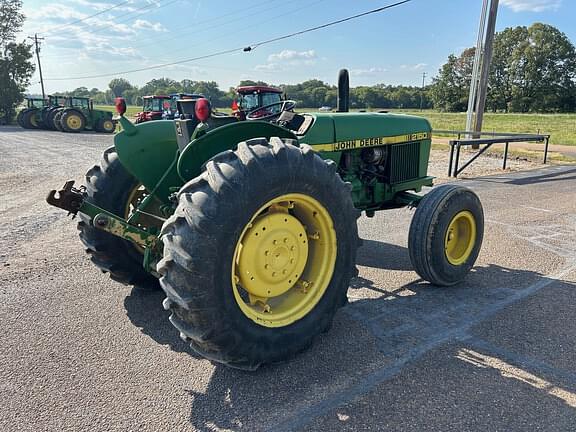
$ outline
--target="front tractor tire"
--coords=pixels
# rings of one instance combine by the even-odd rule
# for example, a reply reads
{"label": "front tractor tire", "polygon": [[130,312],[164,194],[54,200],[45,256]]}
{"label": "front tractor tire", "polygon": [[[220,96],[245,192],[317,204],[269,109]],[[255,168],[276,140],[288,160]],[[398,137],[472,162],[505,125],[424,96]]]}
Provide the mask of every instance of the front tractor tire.
{"label": "front tractor tire", "polygon": [[411,223],[408,244],[410,258],[416,272],[423,279],[435,285],[442,286],[452,286],[462,281],[472,268],[478,256],[482,244],[484,228],[484,220],[483,209],[479,199],[475,193],[467,188],[455,185],[442,185],[432,189],[420,202]]}
{"label": "front tractor tire", "polygon": [[180,189],[178,207],[162,228],[164,255],[158,266],[161,285],[167,295],[163,306],[171,311],[170,321],[194,350],[205,357],[232,367],[253,370],[263,364],[285,360],[310,346],[317,335],[329,329],[337,309],[345,304],[350,280],[355,274],[355,257],[359,242],[356,223],[359,212],[354,208],[349,189],[336,172],[335,163],[321,159],[308,145],[298,147],[288,140],[262,138],[240,143],[237,150],[221,153],[208,162],[203,173]]}
{"label": "front tractor tire", "polygon": [[[78,225],[80,238],[93,262],[102,272],[108,273],[111,279],[126,285],[133,285],[142,289],[155,289],[159,287],[157,278],[144,270],[143,265],[143,251],[131,242],[98,229],[92,225],[90,218],[79,213],[81,219]],[[96,165],[86,173],[86,185],[87,201],[123,218],[128,218],[134,198],[141,188],[140,182],[123,167],[113,146],[105,150],[100,166]]]}
{"label": "front tractor tire", "polygon": [[81,132],[85,129],[86,121],[84,115],[80,112],[76,110],[67,110],[62,113],[60,121],[63,131],[67,132],[76,133]]}
{"label": "front tractor tire", "polygon": [[104,119],[104,118],[98,120],[95,130],[98,132],[108,133],[112,133],[115,131],[116,127],[116,123],[111,119]]}

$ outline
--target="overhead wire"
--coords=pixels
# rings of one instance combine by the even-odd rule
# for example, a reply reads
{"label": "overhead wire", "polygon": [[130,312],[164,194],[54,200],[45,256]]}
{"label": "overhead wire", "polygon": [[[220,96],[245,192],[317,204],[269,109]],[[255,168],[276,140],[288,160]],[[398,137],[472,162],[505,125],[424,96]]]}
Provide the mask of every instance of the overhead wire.
{"label": "overhead wire", "polygon": [[96,13],[83,18],[78,19],[74,21],[61,25],[55,27],[39,33],[45,35],[52,33],[63,28],[65,28],[95,17],[122,6],[126,4],[131,2],[131,0],[126,0],[110,7],[102,10]]}
{"label": "overhead wire", "polygon": [[[221,20],[225,17],[249,10],[255,9],[261,6],[268,5],[284,0],[270,0],[272,1],[263,2],[253,6],[235,10],[212,19],[195,22],[194,25],[189,32],[182,32],[176,35],[172,35],[168,38],[164,38],[153,35],[147,37],[137,38],[139,42],[154,38],[154,42],[139,44],[141,45],[131,46],[129,48],[147,47],[151,45],[155,45],[162,42],[173,39],[181,38],[183,34],[196,31],[202,26],[209,27],[210,29],[220,27],[231,22],[237,21],[245,17],[262,13],[272,9],[276,9],[276,6],[248,14],[216,25],[211,24]],[[60,59],[71,58],[77,58],[77,55],[49,55],[44,58],[57,57]],[[174,0],[161,6],[162,7],[181,0]],[[185,26],[176,28],[177,31],[180,28],[191,28],[190,24]],[[86,31],[85,34],[93,34],[98,32],[92,31]],[[125,20],[116,22],[117,25],[126,21]],[[127,21],[140,15],[130,17]],[[149,12],[153,12],[157,9]]]}
{"label": "overhead wire", "polygon": [[166,67],[215,57],[238,52],[250,52],[261,46],[305,34],[353,20],[369,15],[379,13],[392,8],[411,2],[413,0],[403,0],[398,2],[377,8],[320,25],[255,43],[247,46],[234,48],[223,50],[208,54],[172,62],[159,64],[150,66],[112,73],[100,74],[72,77],[48,78],[44,80],[57,81],[69,80],[88,79],[115,76],[144,71],[158,69]]}

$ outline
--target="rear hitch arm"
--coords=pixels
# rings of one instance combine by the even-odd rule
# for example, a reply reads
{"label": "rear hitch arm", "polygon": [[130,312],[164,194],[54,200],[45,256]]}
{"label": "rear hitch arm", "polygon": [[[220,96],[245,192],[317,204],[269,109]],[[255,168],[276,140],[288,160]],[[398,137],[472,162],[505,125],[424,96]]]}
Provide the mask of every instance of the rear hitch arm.
{"label": "rear hitch arm", "polygon": [[85,188],[83,185],[78,189],[74,188],[74,180],[70,180],[65,183],[62,189],[58,191],[54,190],[50,191],[46,199],[47,203],[54,206],[69,211],[67,212],[75,217],[83,204],[85,197]]}

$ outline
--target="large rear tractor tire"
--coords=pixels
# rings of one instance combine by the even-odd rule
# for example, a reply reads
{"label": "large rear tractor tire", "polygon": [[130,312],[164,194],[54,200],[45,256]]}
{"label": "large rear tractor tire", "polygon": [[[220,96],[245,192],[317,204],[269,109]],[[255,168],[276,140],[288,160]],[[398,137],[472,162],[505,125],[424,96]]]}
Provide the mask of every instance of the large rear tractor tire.
{"label": "large rear tractor tire", "polygon": [[62,127],[65,132],[69,132],[76,133],[81,132],[85,129],[86,121],[84,115],[80,112],[76,110],[65,110],[61,116],[61,123]]}
{"label": "large rear tractor tire", "polygon": [[63,109],[61,109],[56,108],[51,110],[46,114],[44,123],[45,123],[46,128],[50,130],[61,130],[61,128],[57,123],[57,116],[62,113]]}
{"label": "large rear tractor tire", "polygon": [[[133,285],[145,289],[159,289],[158,279],[143,269],[143,251],[131,242],[118,237],[93,227],[89,218],[80,214],[81,221],[77,224],[81,239],[93,263],[104,272],[109,274],[112,279],[126,285]],[[118,158],[113,146],[104,151],[102,163],[93,167],[86,173],[86,186],[87,200],[92,203],[123,218],[128,217],[141,188],[140,183],[124,167]]]}
{"label": "large rear tractor tire", "polygon": [[62,125],[61,119],[62,119],[63,110],[59,110],[54,116],[54,120],[53,120],[55,128],[59,131],[62,132],[64,131]]}
{"label": "large rear tractor tire", "polygon": [[39,127],[38,121],[36,115],[36,110],[31,110],[24,113],[21,120],[22,122],[22,126],[27,129],[38,129]]}
{"label": "large rear tractor tire", "polygon": [[23,121],[23,116],[29,109],[29,107],[18,112],[17,116],[16,117],[16,122],[19,126],[24,128]]}
{"label": "large rear tractor tire", "polygon": [[240,143],[237,150],[221,153],[208,162],[203,173],[186,184],[179,192],[179,204],[175,212],[163,225],[164,258],[158,264],[161,285],[167,295],[163,306],[171,311],[170,321],[194,350],[205,357],[232,367],[253,370],[263,364],[286,360],[310,346],[317,335],[329,329],[337,309],[346,303],[350,279],[356,274],[355,259],[359,242],[356,223],[359,212],[354,208],[349,189],[336,172],[335,163],[321,159],[308,145],[298,147],[288,140],[262,138]]}
{"label": "large rear tractor tire", "polygon": [[420,202],[411,223],[409,234],[409,255],[415,270],[421,278],[435,285],[442,286],[449,286],[454,285],[462,281],[472,268],[478,256],[482,244],[484,228],[483,208],[477,195],[472,191],[464,187],[453,185],[442,185],[432,189]]}

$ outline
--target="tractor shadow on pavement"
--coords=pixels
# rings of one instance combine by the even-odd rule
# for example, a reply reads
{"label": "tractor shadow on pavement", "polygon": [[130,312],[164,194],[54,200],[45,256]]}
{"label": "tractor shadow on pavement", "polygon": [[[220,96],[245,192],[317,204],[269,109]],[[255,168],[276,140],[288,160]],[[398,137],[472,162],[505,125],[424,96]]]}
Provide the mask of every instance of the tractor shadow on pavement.
{"label": "tractor shadow on pavement", "polygon": [[166,296],[161,289],[151,290],[141,289],[134,287],[124,301],[124,306],[130,321],[144,333],[160,344],[167,345],[173,350],[177,352],[186,352],[198,359],[199,358],[188,345],[180,339],[178,332],[169,321],[169,312],[164,310],[162,306],[162,302]]}
{"label": "tractor shadow on pavement", "polygon": [[410,261],[408,248],[389,243],[385,243],[380,241],[363,239],[363,244],[358,250],[356,260],[356,264],[362,266],[382,269],[387,270],[410,271],[413,267]]}
{"label": "tractor shadow on pavement", "polygon": [[[363,298],[352,302],[336,314],[332,330],[318,337],[312,348],[285,363],[261,367],[257,372],[244,372],[217,365],[204,392],[187,390],[192,398],[190,422],[198,431],[210,431],[220,428],[227,430],[248,430],[303,429],[301,422],[316,414],[318,409],[332,411],[350,396],[367,393],[376,385],[371,376],[391,376],[379,379],[383,384],[428,352],[447,344],[464,340],[480,326],[491,328],[494,321],[507,329],[511,326],[499,322],[504,318],[492,319],[505,310],[515,307],[524,308],[527,303],[542,303],[544,298],[555,299],[547,292],[537,293],[544,288],[571,295],[576,287],[573,283],[549,278],[536,272],[504,268],[496,265],[476,267],[462,284],[447,288],[435,287],[419,279],[391,289],[382,282],[376,282],[360,277],[352,280],[358,286],[376,288],[382,295],[377,298]],[[524,321],[514,316],[514,331],[524,332]],[[502,336],[500,331],[494,338]]]}

